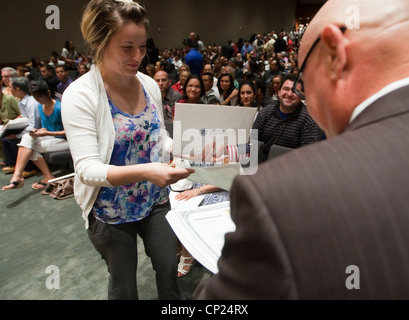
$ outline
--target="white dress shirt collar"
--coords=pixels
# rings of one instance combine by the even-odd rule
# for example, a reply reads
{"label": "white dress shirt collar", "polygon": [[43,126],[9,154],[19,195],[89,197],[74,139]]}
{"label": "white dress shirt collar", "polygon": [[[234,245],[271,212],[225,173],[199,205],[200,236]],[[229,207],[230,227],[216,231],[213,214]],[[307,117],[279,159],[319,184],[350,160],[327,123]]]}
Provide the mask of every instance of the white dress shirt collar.
{"label": "white dress shirt collar", "polygon": [[386,95],[392,92],[405,86],[409,85],[409,77],[398,81],[396,81],[388,85],[372,96],[363,102],[355,108],[351,116],[349,123],[352,123],[360,113],[377,100]]}

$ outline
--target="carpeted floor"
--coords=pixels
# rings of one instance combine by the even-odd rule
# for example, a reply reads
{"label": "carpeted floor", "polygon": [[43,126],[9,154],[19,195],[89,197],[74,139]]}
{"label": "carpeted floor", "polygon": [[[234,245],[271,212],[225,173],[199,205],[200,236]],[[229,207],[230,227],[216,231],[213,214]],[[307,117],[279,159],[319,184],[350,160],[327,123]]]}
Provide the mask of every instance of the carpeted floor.
{"label": "carpeted floor", "polygon": [[[8,191],[0,191],[1,216],[0,229],[0,299],[5,300],[103,300],[107,299],[107,283],[108,275],[105,264],[90,242],[86,232],[80,210],[73,198],[62,200],[55,200],[32,189],[31,185],[41,179],[41,173],[36,176],[26,179],[24,188]],[[149,258],[144,254],[143,242],[139,241],[138,289],[140,300],[153,300],[157,299],[154,275]],[[200,281],[211,274],[199,264],[196,263],[188,275],[179,279],[181,285],[187,298],[191,299],[192,293]],[[6,185],[12,176],[0,172],[0,186]],[[66,174],[68,172],[56,171],[55,176]],[[55,277],[59,274],[59,280]]]}

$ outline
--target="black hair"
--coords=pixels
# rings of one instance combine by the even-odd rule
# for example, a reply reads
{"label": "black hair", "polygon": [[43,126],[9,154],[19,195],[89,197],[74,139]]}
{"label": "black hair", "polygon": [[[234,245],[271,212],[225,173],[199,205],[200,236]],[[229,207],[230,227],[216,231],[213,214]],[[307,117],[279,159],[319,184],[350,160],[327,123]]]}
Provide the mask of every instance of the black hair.
{"label": "black hair", "polygon": [[189,98],[187,96],[187,92],[186,92],[189,81],[193,79],[197,79],[199,81],[201,89],[201,93],[200,98],[204,96],[206,92],[205,93],[205,89],[204,84],[202,79],[199,75],[193,74],[191,74],[187,79],[183,88],[183,98],[185,99]]}
{"label": "black hair", "polygon": [[33,95],[35,94],[43,96],[44,95],[49,95],[49,88],[47,82],[44,80],[34,80],[36,81],[32,81],[30,85],[30,91],[31,95]]}

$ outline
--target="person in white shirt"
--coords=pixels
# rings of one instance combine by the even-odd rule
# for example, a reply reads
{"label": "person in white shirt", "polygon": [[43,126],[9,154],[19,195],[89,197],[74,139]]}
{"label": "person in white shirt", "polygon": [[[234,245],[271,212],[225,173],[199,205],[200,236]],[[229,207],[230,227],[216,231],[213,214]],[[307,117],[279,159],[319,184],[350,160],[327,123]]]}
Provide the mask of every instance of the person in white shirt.
{"label": "person in white shirt", "polygon": [[[29,79],[26,77],[16,77],[11,79],[11,92],[19,101],[19,107],[22,118],[27,118],[29,123],[25,130],[21,134],[16,134],[2,138],[2,142],[4,147],[6,166],[2,168],[2,171],[8,173],[14,173],[16,161],[17,160],[18,146],[24,133],[30,132],[33,129],[41,127],[41,120],[38,111],[38,103],[33,96],[29,95]],[[27,178],[36,174],[36,167],[30,160],[24,169],[22,177]]]}
{"label": "person in white shirt", "polygon": [[141,236],[144,242],[146,254],[150,257],[155,271],[159,300],[184,299],[183,294],[177,283],[176,237],[164,216],[170,208],[166,186],[187,177],[194,171],[190,169],[176,169],[162,162],[159,153],[171,153],[172,139],[166,135],[163,118],[161,93],[155,80],[137,71],[146,53],[147,30],[149,21],[144,8],[135,2],[124,0],[92,0],[88,4],[83,15],[81,26],[83,36],[94,53],[95,67],[68,87],[62,97],[63,121],[75,166],[75,197],[81,208],[90,239],[107,264],[109,272],[108,299],[138,299],[136,276],[138,256],[136,236]]}

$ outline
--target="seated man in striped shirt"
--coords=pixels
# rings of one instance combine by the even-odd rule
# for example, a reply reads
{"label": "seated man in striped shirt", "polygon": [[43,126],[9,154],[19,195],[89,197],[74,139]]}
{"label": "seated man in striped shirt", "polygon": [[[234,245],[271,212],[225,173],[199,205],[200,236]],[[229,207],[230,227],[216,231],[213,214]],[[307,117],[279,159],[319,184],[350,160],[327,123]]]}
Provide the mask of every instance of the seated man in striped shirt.
{"label": "seated man in striped shirt", "polygon": [[[306,107],[301,100],[292,90],[295,79],[295,75],[288,75],[285,79],[278,93],[279,99],[276,103],[265,107],[259,112],[253,125],[253,129],[258,129],[258,140],[264,142],[265,146],[263,151],[267,157],[271,146],[277,145],[293,149],[320,141],[320,129],[309,114]],[[303,84],[299,83],[299,90],[302,90],[301,85]]]}

